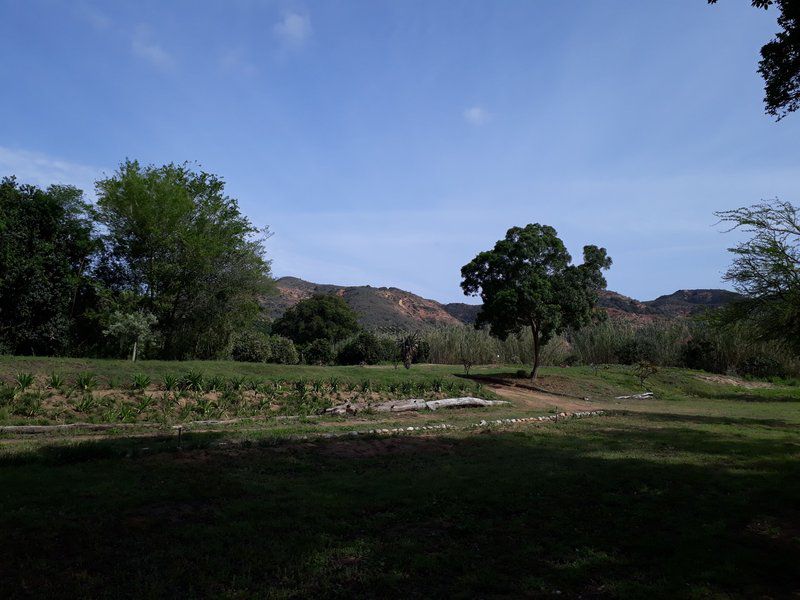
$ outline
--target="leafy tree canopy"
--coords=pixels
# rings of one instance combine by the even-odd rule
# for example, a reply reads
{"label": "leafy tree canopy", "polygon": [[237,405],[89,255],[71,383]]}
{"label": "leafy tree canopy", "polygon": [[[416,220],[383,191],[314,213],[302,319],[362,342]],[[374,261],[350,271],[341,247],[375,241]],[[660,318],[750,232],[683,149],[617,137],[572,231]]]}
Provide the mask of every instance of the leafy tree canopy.
{"label": "leafy tree canopy", "polygon": [[356,314],[341,297],[330,295],[316,295],[301,301],[286,311],[282,317],[273,324],[273,332],[292,339],[296,344],[307,344],[315,340],[323,339],[333,343],[347,338],[360,330]]}
{"label": "leafy tree canopy", "polygon": [[44,190],[32,185],[19,185],[14,178],[4,178],[0,183],[0,348],[18,354],[58,354],[67,351],[73,344],[78,322],[94,301],[93,289],[88,275],[98,243],[92,234],[92,227],[81,191],[71,186],[52,186]]}
{"label": "leafy tree canopy", "polygon": [[537,224],[530,224],[523,228],[515,227],[509,229],[504,239],[497,242],[492,250],[482,252],[461,269],[464,294],[480,296],[483,302],[475,327],[489,324],[493,334],[503,339],[525,327],[531,327],[534,341],[534,361],[531,377],[535,379],[538,368],[540,348],[553,336],[570,327],[580,327],[589,322],[597,299],[597,292],[607,284],[601,272],[612,265],[605,249],[590,245],[583,248],[584,264],[571,265],[572,258],[553,227]]}
{"label": "leafy tree canopy", "polygon": [[[761,48],[761,60],[759,64],[759,71],[765,82],[765,108],[767,113],[780,119],[800,108],[800,3],[796,0],[750,0],[753,7],[767,9],[774,4],[779,10],[778,25],[782,28],[772,39]],[[708,0],[709,4],[715,4],[718,0]]]}
{"label": "leafy tree canopy", "polygon": [[215,175],[191,169],[187,164],[142,167],[138,162],[127,160],[114,175],[98,182],[96,219],[104,227],[106,251],[97,270],[98,275],[112,291],[134,294],[138,300],[138,308],[153,314],[157,320],[157,332],[163,343],[161,354],[164,358],[219,357],[227,351],[232,334],[248,326],[258,314],[258,296],[271,290],[270,266],[264,255],[264,232],[255,227],[239,210],[237,201],[224,194],[224,182]]}
{"label": "leafy tree canopy", "polygon": [[761,338],[784,340],[800,354],[800,209],[785,201],[776,200],[742,208],[716,213],[723,223],[731,224],[730,230],[739,229],[752,235],[749,239],[729,249],[736,256],[724,279],[733,283],[736,289],[747,297],[742,301],[733,303],[720,312],[722,322],[748,322],[753,326],[750,331],[756,331]]}

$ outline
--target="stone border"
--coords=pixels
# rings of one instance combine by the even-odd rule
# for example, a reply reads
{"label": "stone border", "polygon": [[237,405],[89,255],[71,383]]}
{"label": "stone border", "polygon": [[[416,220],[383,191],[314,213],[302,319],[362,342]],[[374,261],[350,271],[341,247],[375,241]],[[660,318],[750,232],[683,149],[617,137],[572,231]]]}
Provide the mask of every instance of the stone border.
{"label": "stone border", "polygon": [[361,431],[333,432],[314,434],[305,434],[288,436],[288,439],[298,440],[329,439],[348,437],[356,437],[372,435],[394,435],[420,433],[432,431],[448,430],[453,431],[466,431],[478,428],[484,428],[492,426],[499,426],[560,421],[568,419],[581,418],[600,416],[607,414],[603,409],[594,411],[578,411],[569,413],[563,412],[552,415],[532,417],[497,419],[489,421],[485,420],[465,426],[458,426],[450,424],[442,424],[423,426],[414,426],[390,428],[383,428]]}

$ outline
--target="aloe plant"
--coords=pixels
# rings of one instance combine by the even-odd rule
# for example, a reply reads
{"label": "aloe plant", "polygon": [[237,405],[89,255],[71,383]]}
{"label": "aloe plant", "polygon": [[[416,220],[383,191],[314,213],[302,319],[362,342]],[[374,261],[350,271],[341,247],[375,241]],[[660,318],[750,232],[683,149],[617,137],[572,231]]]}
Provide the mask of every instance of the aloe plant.
{"label": "aloe plant", "polygon": [[98,384],[98,380],[94,374],[90,372],[79,372],[75,378],[75,387],[82,392],[89,392],[95,390]]}
{"label": "aloe plant", "polygon": [[165,391],[173,391],[178,387],[179,383],[179,379],[177,375],[171,374],[165,374],[162,379],[162,386]]}
{"label": "aloe plant", "polygon": [[26,391],[30,387],[35,383],[35,376],[31,373],[23,373],[21,372],[16,374],[15,378],[14,378],[16,390],[21,393]]}
{"label": "aloe plant", "polygon": [[65,384],[65,380],[62,374],[55,372],[52,372],[47,381],[48,387],[54,390],[60,390]]}
{"label": "aloe plant", "polygon": [[191,370],[183,375],[182,380],[183,387],[189,390],[199,392],[204,391],[205,378],[201,372]]}
{"label": "aloe plant", "polygon": [[132,378],[132,388],[139,391],[144,391],[150,386],[151,382],[151,378],[145,374],[140,373],[138,374],[134,374]]}

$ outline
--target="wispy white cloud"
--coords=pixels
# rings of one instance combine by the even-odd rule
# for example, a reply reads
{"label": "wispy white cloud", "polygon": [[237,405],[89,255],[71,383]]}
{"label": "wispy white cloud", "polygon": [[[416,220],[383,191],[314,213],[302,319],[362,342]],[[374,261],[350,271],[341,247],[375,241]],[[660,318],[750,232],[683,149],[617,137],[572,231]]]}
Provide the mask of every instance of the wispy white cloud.
{"label": "wispy white cloud", "polygon": [[307,15],[303,15],[295,12],[286,12],[280,21],[274,25],[273,32],[278,39],[287,47],[299,47],[305,44],[310,37],[312,32],[310,19]]}
{"label": "wispy white cloud", "polygon": [[0,146],[0,176],[15,176],[20,183],[26,183],[44,187],[54,184],[66,184],[75,186],[83,190],[88,196],[93,197],[94,183],[102,174],[102,170],[96,167],[68,161],[37,152]]}
{"label": "wispy white cloud", "polygon": [[248,77],[255,77],[258,73],[258,67],[248,59],[244,51],[240,48],[236,48],[226,50],[219,56],[218,63],[219,67],[225,72]]}
{"label": "wispy white cloud", "polygon": [[86,2],[81,2],[77,4],[77,9],[81,17],[93,27],[98,30],[108,30],[113,24],[113,20]]}
{"label": "wispy white cloud", "polygon": [[484,108],[480,106],[473,106],[465,109],[462,114],[465,120],[472,125],[482,125],[486,123],[490,120],[492,115]]}
{"label": "wispy white cloud", "polygon": [[149,62],[158,69],[169,70],[175,67],[177,62],[173,55],[167,51],[157,42],[153,38],[147,27],[141,26],[136,29],[132,38],[131,49],[135,55]]}

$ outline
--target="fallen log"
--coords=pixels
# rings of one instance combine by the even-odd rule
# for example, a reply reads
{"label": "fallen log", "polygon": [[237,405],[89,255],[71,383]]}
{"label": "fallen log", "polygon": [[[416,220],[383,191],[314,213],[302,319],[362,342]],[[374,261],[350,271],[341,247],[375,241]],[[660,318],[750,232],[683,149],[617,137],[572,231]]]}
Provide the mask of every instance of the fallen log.
{"label": "fallen log", "polygon": [[644,393],[629,395],[618,396],[614,399],[620,400],[629,399],[647,399],[654,398],[654,392],[646,392]]}
{"label": "fallen log", "polygon": [[441,408],[459,408],[484,407],[507,404],[507,401],[495,401],[469,397],[462,397],[460,398],[453,398],[429,401],[425,403],[428,410],[437,410]]}
{"label": "fallen log", "polygon": [[[428,410],[434,411],[443,408],[464,408],[485,407],[508,404],[508,401],[495,401],[469,397],[451,398],[438,400],[426,401],[422,399],[411,399],[386,402],[370,407],[377,412],[404,412]],[[348,404],[331,407],[325,410],[325,414],[337,415],[352,414],[365,410],[368,406],[364,404]]]}

